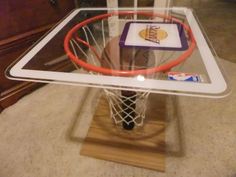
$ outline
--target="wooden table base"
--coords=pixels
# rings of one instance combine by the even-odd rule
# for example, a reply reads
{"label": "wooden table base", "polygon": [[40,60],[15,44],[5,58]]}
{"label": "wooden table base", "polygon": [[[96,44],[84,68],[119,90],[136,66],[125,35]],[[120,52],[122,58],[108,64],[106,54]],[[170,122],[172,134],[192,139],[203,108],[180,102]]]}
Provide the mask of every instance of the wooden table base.
{"label": "wooden table base", "polygon": [[148,102],[147,109],[146,118],[143,127],[135,127],[134,130],[125,130],[121,128],[123,126],[115,125],[109,114],[109,107],[107,102],[104,97],[101,98],[98,105],[86,138],[82,146],[81,155],[83,155],[97,158],[121,163],[139,167],[151,169],[159,171],[165,171],[165,126],[166,108],[166,104],[165,97],[158,95],[151,95]]}

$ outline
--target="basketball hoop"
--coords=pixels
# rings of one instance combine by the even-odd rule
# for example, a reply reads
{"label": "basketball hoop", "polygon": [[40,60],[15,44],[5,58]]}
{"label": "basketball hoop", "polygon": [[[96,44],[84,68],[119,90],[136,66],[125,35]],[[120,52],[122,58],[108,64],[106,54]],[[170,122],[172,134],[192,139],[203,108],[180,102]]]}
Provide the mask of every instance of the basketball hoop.
{"label": "basketball hoop", "polygon": [[[186,60],[192,53],[196,45],[196,43],[192,33],[189,26],[185,24],[179,20],[170,16],[166,16],[166,15],[147,12],[137,11],[115,11],[115,12],[99,15],[88,19],[80,23],[71,29],[67,34],[64,41],[64,48],[69,58],[74,62],[85,69],[89,71],[93,71],[99,73],[107,75],[120,76],[126,76],[147,75],[152,74],[158,72],[163,72],[168,70]],[[109,69],[101,67],[95,66],[84,61],[83,59],[76,57],[70,48],[70,41],[77,32],[80,29],[90,23],[104,19],[115,15],[141,15],[149,17],[158,17],[175,22],[181,25],[188,33],[191,43],[191,44],[188,49],[182,55],[175,59],[170,62],[163,65],[147,69],[135,70],[119,70]],[[96,56],[98,56],[96,50],[87,42],[83,40],[76,37],[77,42],[81,43],[89,48],[93,51]]]}
{"label": "basketball hoop", "polygon": [[[114,12],[98,15],[91,18],[87,19],[73,27],[67,34],[64,41],[64,48],[68,57],[70,58],[72,62],[78,65],[92,74],[100,74],[123,77],[144,76],[152,77],[157,73],[165,72],[185,61],[192,53],[196,45],[193,35],[189,26],[181,21],[173,17],[161,14],[151,12],[139,11],[114,11]],[[107,51],[114,50],[112,45],[116,44],[116,48],[120,48],[117,42],[118,39],[113,38],[106,44],[104,43],[104,48],[102,51],[91,31],[87,26],[92,23],[96,23],[100,21],[103,26],[103,20],[115,16],[119,17],[124,16],[132,16],[137,15],[149,18],[160,18],[166,21],[180,25],[188,35],[189,45],[188,49],[183,52],[180,56],[167,62],[149,67],[148,64],[132,64],[137,57],[136,53],[134,58],[134,55],[131,49],[122,49],[116,56],[115,52],[110,52],[112,56],[107,58]],[[145,117],[146,103],[149,93],[149,92],[104,89],[110,108],[111,116],[116,124],[123,124],[123,128],[127,130],[133,129],[135,125],[138,126],[142,126]],[[81,39],[78,34],[78,31],[84,31],[85,35],[85,39]],[[104,30],[102,27],[103,41],[104,41]],[[82,50],[85,46],[89,51]],[[85,58],[79,56],[80,52]],[[141,49],[141,53],[146,52]],[[115,61],[119,59],[119,63]],[[125,52],[121,51],[126,50]],[[125,53],[125,56],[122,54]]]}

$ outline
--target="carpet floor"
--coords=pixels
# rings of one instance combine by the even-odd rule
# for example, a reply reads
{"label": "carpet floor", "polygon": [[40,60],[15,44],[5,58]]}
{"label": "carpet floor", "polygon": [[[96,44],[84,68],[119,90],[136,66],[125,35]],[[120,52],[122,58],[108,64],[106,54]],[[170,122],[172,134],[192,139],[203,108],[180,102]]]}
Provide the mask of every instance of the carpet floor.
{"label": "carpet floor", "polygon": [[171,123],[167,126],[166,135],[167,148],[166,171],[165,173],[130,166],[83,156],[80,155],[81,141],[78,134],[80,130],[78,121],[82,113],[85,120],[82,124],[82,129],[86,129],[90,121],[86,121],[86,116],[91,116],[93,112],[90,109],[94,108],[94,102],[86,98],[87,88],[71,86],[49,84],[18,101],[17,103],[3,111],[0,115],[0,177],[31,177],[35,176],[40,177],[85,177],[89,176],[98,177],[139,177],[143,176],[152,177],[171,177],[175,176],[182,177],[236,177],[236,111],[235,107],[236,103],[236,64],[227,61],[221,60],[221,62],[228,74],[231,88],[231,94],[225,98],[217,99],[200,98],[192,97],[173,96],[173,100],[175,109],[173,116],[178,123]]}

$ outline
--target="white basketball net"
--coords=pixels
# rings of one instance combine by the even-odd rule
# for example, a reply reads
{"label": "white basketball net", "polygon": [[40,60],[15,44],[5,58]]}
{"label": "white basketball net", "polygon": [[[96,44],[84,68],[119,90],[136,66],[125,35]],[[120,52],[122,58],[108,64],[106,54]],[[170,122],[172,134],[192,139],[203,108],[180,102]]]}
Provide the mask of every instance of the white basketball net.
{"label": "white basketball net", "polygon": [[[121,90],[104,89],[105,94],[107,98],[109,105],[110,113],[110,117],[114,120],[115,124],[120,125],[118,124],[123,124],[124,129],[129,129],[130,131],[133,127],[138,126],[142,126],[144,122],[145,116],[147,99],[150,92],[131,91]],[[85,39],[84,39],[88,44],[92,44],[95,49],[96,47],[96,52],[97,50],[101,59],[103,48],[105,48],[107,39],[105,39],[105,33],[103,19],[101,22],[102,35],[102,39],[95,36],[99,35],[97,30],[94,34],[87,25],[81,28],[83,33],[84,33]],[[83,55],[82,58],[86,58],[86,61],[96,66],[101,66],[100,60],[94,53],[90,48],[86,51],[81,43],[77,42],[75,39],[71,39],[70,42],[71,48],[75,56],[78,57],[78,54]],[[124,123],[128,125],[133,124],[130,128],[125,128]],[[103,46],[99,45],[98,41],[103,41]],[[110,55],[108,58],[112,61],[113,58]],[[90,74],[98,74],[100,73],[95,73],[91,71]],[[80,69],[75,63],[75,68]],[[124,92],[127,93],[129,94],[124,94]]]}
{"label": "white basketball net", "polygon": [[122,94],[123,91],[118,90],[104,89],[110,109],[110,115],[116,124],[120,124],[125,122],[128,125],[132,123],[137,126],[142,126],[145,118],[146,107],[147,99],[149,95],[149,92],[132,92],[133,94],[129,96],[127,95]]}

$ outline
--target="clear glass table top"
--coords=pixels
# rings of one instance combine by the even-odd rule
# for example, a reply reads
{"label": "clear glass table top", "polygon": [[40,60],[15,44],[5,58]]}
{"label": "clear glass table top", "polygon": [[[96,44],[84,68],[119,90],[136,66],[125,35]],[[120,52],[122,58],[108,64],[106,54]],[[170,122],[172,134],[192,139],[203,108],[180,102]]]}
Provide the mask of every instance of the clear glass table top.
{"label": "clear glass table top", "polygon": [[[10,66],[6,72],[6,76],[11,79],[50,83],[54,83],[85,86],[126,90],[130,90],[169,94],[209,97],[223,97],[229,93],[229,89],[222,69],[217,60],[218,58],[198,20],[193,10],[186,8],[118,8],[114,9],[108,8],[86,8],[82,9],[76,9],[69,14]],[[62,69],[65,65],[67,69]]]}

